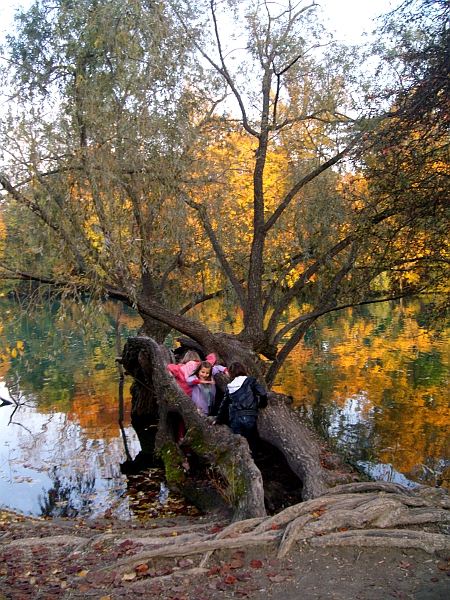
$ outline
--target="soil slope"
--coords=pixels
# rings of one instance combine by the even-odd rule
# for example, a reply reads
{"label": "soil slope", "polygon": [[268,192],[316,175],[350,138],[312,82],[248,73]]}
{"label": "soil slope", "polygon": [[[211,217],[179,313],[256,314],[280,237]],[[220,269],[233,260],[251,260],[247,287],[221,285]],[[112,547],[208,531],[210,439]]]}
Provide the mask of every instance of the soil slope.
{"label": "soil slope", "polygon": [[[41,520],[21,517],[2,510],[0,526],[0,600],[91,598],[102,600],[129,599],[194,600],[240,598],[295,600],[347,599],[377,600],[395,598],[418,600],[448,600],[450,596],[450,553],[446,551],[429,554],[419,550],[346,547],[315,548],[297,542],[283,559],[277,558],[278,533],[275,529],[266,539],[239,549],[239,533],[227,535],[228,547],[183,556],[183,545],[194,543],[199,534],[220,534],[228,524],[216,522],[217,517],[163,519],[140,523],[105,519],[94,521]],[[158,546],[171,548],[170,556],[153,558],[146,548],[149,539]]]}

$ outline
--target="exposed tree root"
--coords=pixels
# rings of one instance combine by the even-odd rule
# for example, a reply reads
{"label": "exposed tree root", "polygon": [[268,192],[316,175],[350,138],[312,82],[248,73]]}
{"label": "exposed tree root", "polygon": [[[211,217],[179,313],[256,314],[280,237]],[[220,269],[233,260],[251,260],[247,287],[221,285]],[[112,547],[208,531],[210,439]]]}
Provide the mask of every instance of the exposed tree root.
{"label": "exposed tree root", "polygon": [[52,535],[45,523],[36,531],[45,533],[42,537],[25,537],[15,540],[7,531],[1,539],[10,554],[13,549],[20,552],[45,552],[50,555],[63,547],[65,556],[90,555],[94,549],[104,549],[112,559],[100,570],[106,578],[112,576],[119,582],[137,580],[137,587],[145,571],[154,583],[179,577],[174,566],[167,571],[167,558],[178,558],[185,564],[180,567],[180,576],[204,574],[214,552],[242,550],[265,545],[281,559],[294,551],[295,546],[318,548],[332,547],[387,548],[415,549],[431,554],[442,552],[450,554],[450,516],[449,497],[442,489],[419,486],[411,490],[398,485],[374,482],[341,486],[318,498],[294,505],[271,517],[260,517],[233,522],[219,531],[212,529],[210,520],[149,529],[130,530],[125,539],[121,529],[100,534],[89,529],[73,530],[71,535]]}
{"label": "exposed tree root", "polygon": [[183,557],[201,554],[205,552],[214,551],[220,549],[239,549],[251,546],[258,546],[265,543],[272,542],[281,537],[282,532],[276,531],[271,531],[260,535],[244,534],[235,538],[217,539],[204,539],[194,543],[182,544],[183,540],[178,539],[175,542],[166,544],[161,548],[158,543],[153,550],[143,551],[138,555],[117,562],[115,568],[117,572],[121,572],[124,568],[128,569],[133,566],[156,558]]}
{"label": "exposed tree root", "polygon": [[[345,471],[338,456],[325,452],[319,442],[282,395],[269,393],[269,405],[258,416],[258,429],[261,439],[283,454],[291,470],[301,481],[304,502],[290,506],[272,517],[265,517],[264,493],[260,471],[256,468],[245,441],[224,426],[214,428],[204,416],[198,414],[189,398],[168,375],[165,366],[168,361],[166,350],[150,338],[129,338],[124,350],[123,363],[136,382],[147,382],[147,388],[156,390],[153,400],[157,402],[158,426],[155,449],[164,458],[169,483],[186,494],[189,481],[181,469],[183,453],[171,426],[170,416],[176,413],[181,417],[186,427],[185,441],[200,458],[220,471],[231,499],[229,503],[235,510],[232,524],[220,532],[212,534],[205,531],[176,531],[175,537],[140,537],[138,541],[143,546],[139,554],[122,559],[116,565],[119,571],[132,568],[144,562],[171,557],[196,556],[194,567],[203,568],[217,549],[237,549],[269,543],[276,549],[280,558],[288,554],[296,543],[314,546],[344,545],[401,547],[420,549],[428,553],[450,549],[450,497],[441,489],[424,487],[410,488],[392,482],[354,482],[356,475]],[[345,484],[332,487],[340,480],[345,480]]]}
{"label": "exposed tree root", "polygon": [[[241,533],[243,531],[250,531],[256,526],[267,519],[267,517],[257,517],[259,518],[250,519],[243,521],[239,522],[235,522],[230,525],[216,535],[217,540],[225,538],[231,534]],[[209,559],[213,554],[214,550],[209,550],[205,555],[201,561],[199,566],[204,567],[207,563]]]}
{"label": "exposed tree root", "polygon": [[339,546],[346,546],[355,545],[359,547],[382,547],[411,548],[420,549],[432,555],[435,551],[446,551],[450,550],[450,536],[448,535],[430,533],[395,529],[381,531],[372,529],[355,532],[340,532],[331,534],[323,537],[310,540],[310,545],[316,547]]}
{"label": "exposed tree root", "polygon": [[[268,543],[278,549],[278,558],[286,556],[297,542],[315,547],[342,546],[416,548],[432,554],[436,551],[450,551],[450,511],[447,507],[448,496],[440,489],[431,494],[429,488],[408,489],[398,485],[376,482],[369,484],[342,486],[319,498],[292,506],[272,517],[260,517],[232,523],[220,532],[211,534],[200,528],[194,531],[192,525],[169,536],[171,529],[157,530],[130,540],[143,546],[138,554],[118,561],[115,566],[117,572],[126,572],[140,564],[170,557],[195,557],[193,567],[203,569],[215,551],[223,549],[242,549]],[[106,534],[85,542],[89,545],[100,540],[114,541],[119,544],[124,540],[112,534]]]}
{"label": "exposed tree root", "polygon": [[[185,580],[187,578],[194,578],[200,575],[203,575],[209,571],[205,568],[196,567],[191,569],[184,569],[179,572],[173,572],[168,575],[157,576],[150,578],[153,586],[159,583],[168,582],[179,579]],[[128,588],[131,592],[135,587],[139,588],[142,582],[138,580],[135,584],[131,583]]]}
{"label": "exposed tree root", "polygon": [[55,536],[49,536],[44,538],[38,537],[35,538],[31,537],[27,537],[15,540],[9,540],[6,536],[2,536],[1,541],[9,544],[9,546],[13,546],[16,548],[31,547],[40,545],[45,538],[45,546],[64,546],[70,547],[71,551],[75,552],[83,549],[90,541],[89,539],[81,537],[77,535],[57,535]]}

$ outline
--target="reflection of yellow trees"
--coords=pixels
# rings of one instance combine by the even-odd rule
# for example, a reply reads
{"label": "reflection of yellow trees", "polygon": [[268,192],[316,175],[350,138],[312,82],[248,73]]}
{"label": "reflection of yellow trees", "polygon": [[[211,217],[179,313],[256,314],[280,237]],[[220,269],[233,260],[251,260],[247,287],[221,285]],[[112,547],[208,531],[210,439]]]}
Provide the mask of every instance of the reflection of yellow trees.
{"label": "reflection of yellow trees", "polygon": [[[361,418],[368,423],[376,460],[391,465],[414,480],[414,471],[422,464],[436,471],[438,460],[448,456],[450,423],[449,391],[448,376],[450,360],[450,329],[437,334],[421,327],[416,317],[420,314],[420,301],[414,301],[391,307],[376,305],[366,308],[363,315],[354,310],[324,318],[297,348],[279,376],[275,388],[292,395],[297,403],[307,406],[329,405],[331,410],[345,410],[349,399],[364,398],[363,402],[357,403]],[[116,354],[115,343],[111,337],[88,349],[78,362],[69,354],[72,388],[66,401],[61,402],[61,393],[56,393],[58,380],[52,382],[51,397],[46,387],[25,389],[41,399],[39,409],[42,413],[67,412],[68,420],[82,427],[90,438],[112,440],[117,436],[117,422],[119,417],[117,372],[114,362]],[[221,299],[213,299],[204,307],[195,309],[198,319],[210,325],[213,330],[240,331],[242,324],[242,313]],[[122,335],[140,326],[140,316],[124,312],[121,317]],[[11,351],[0,364],[0,377],[5,378],[21,357],[12,358]],[[33,348],[26,339],[24,350],[15,338],[7,340],[2,334],[3,346],[22,350],[26,359]],[[74,330],[79,316],[74,308],[61,325],[67,334]],[[117,305],[111,302],[106,305],[105,317],[114,328],[117,314]],[[129,424],[130,397],[129,390],[130,379],[126,377],[124,426]],[[66,371],[60,355],[52,369]],[[293,319],[296,314],[288,314],[285,319]],[[39,387],[41,382],[35,380],[33,385]]]}
{"label": "reflection of yellow trees", "polygon": [[397,470],[414,478],[414,471],[421,463],[433,470],[438,470],[438,460],[448,456],[450,429],[449,383],[448,378],[450,359],[450,332],[446,329],[438,335],[421,327],[417,321],[420,306],[419,301],[397,306],[391,312],[381,306],[370,308],[371,318],[360,316],[355,312],[334,317],[332,325],[326,324],[313,341],[306,341],[297,349],[281,374],[277,388],[292,394],[297,401],[312,406],[319,389],[324,401],[343,409],[350,398],[359,396],[363,391],[367,401],[363,408],[362,418],[371,420],[377,461],[393,464]]}
{"label": "reflection of yellow trees", "polygon": [[[117,386],[117,381],[112,380],[110,373],[102,371],[91,375],[88,386],[84,383],[77,385],[72,402],[72,407],[68,418],[78,423],[88,433],[89,437],[108,441],[118,436],[119,408]],[[124,427],[129,426],[130,422],[131,395],[129,391],[131,381],[127,381],[124,393]]]}
{"label": "reflection of yellow trees", "polygon": [[[108,440],[117,436],[119,415],[118,396],[118,373],[115,361],[117,353],[114,332],[118,311],[117,303],[111,301],[104,303],[104,310],[99,322],[95,323],[94,314],[91,321],[92,327],[83,338],[80,328],[81,307],[76,304],[66,307],[63,320],[56,315],[51,316],[47,309],[34,314],[29,320],[23,313],[17,318],[21,307],[7,304],[11,319],[0,323],[0,346],[3,351],[0,362],[0,376],[12,393],[19,393],[23,400],[31,399],[38,403],[38,409],[41,414],[67,413],[69,419],[86,430],[91,438]],[[123,339],[131,331],[136,331],[143,321],[135,312],[123,311],[120,318],[120,328]],[[130,382],[127,378],[124,393],[124,427],[130,423]],[[17,338],[28,333],[24,342]]]}

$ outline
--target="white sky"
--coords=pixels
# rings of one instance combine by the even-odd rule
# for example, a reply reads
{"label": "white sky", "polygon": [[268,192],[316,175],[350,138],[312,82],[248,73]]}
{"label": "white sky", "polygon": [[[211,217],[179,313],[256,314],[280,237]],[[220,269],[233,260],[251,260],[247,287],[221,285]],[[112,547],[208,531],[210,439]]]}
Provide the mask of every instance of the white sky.
{"label": "white sky", "polygon": [[401,4],[404,0],[378,0],[374,1],[366,0],[318,0],[318,4],[323,8],[324,17],[329,19],[329,29],[334,30],[338,38],[350,42],[359,42],[364,31],[371,33],[375,27],[372,19],[382,14],[389,12]]}
{"label": "white sky", "polygon": [[[402,0],[376,0],[376,2],[369,0],[318,0],[318,4],[322,6],[324,10],[324,16],[329,19],[329,28],[335,31],[338,38],[349,42],[358,42],[363,31],[371,32],[373,28],[371,19],[394,8],[400,4]],[[19,6],[26,7],[32,5],[32,0],[0,0],[0,39],[4,37],[8,32],[9,27],[13,19],[14,9]]]}

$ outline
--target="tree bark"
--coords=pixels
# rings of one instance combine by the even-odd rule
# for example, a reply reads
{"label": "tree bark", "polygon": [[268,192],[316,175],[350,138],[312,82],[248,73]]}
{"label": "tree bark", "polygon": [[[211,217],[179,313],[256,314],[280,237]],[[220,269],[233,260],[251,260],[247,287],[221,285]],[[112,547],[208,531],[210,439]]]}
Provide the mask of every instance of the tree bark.
{"label": "tree bark", "polygon": [[272,392],[268,396],[268,407],[260,412],[258,419],[258,431],[260,438],[279,449],[284,455],[290,468],[299,478],[303,482],[302,499],[307,500],[315,498],[327,492],[329,487],[325,470],[322,466],[320,448],[313,438],[311,433],[299,416],[286,402],[286,397]]}
{"label": "tree bark", "polygon": [[[208,419],[199,411],[192,401],[178,385],[166,367],[170,360],[170,354],[166,347],[160,346],[150,337],[128,338],[121,361],[126,371],[135,377],[134,385],[139,391],[139,403],[142,415],[142,400],[147,401],[149,414],[157,415],[157,427],[154,452],[163,460],[168,485],[196,503],[201,502],[195,484],[189,476],[189,464],[182,448],[187,446],[205,465],[210,465],[216,475],[215,484],[218,494],[225,498],[236,520],[265,515],[264,494],[261,474],[251,458],[247,442],[240,436],[235,436],[227,426],[212,426],[212,419]],[[177,425],[181,417],[186,430],[182,438],[178,439]]]}
{"label": "tree bark", "polygon": [[[208,494],[215,493],[217,501],[232,514],[235,521],[266,515],[264,496],[263,477],[251,456],[246,439],[234,434],[226,425],[214,426],[212,417],[205,417],[178,385],[165,366],[174,360],[169,350],[147,337],[136,337],[127,339],[121,361],[127,372],[135,378],[132,388],[133,398],[132,422],[137,431],[152,427],[156,429],[153,452],[163,461],[169,486],[181,493],[201,508]],[[321,445],[313,433],[289,405],[290,398],[270,391],[268,407],[259,411],[258,430],[262,442],[278,449],[284,456],[291,470],[299,479],[298,486],[302,488],[302,500],[308,500],[326,493],[331,485],[350,481],[351,477],[348,473],[336,479],[330,470],[323,467]],[[201,487],[192,476],[189,463],[191,459],[186,454],[195,455],[195,460],[209,470],[211,483],[208,490]],[[179,422],[184,424],[185,433],[180,437]],[[253,361],[250,351],[247,356],[247,362]],[[241,347],[240,356],[245,352]]]}

